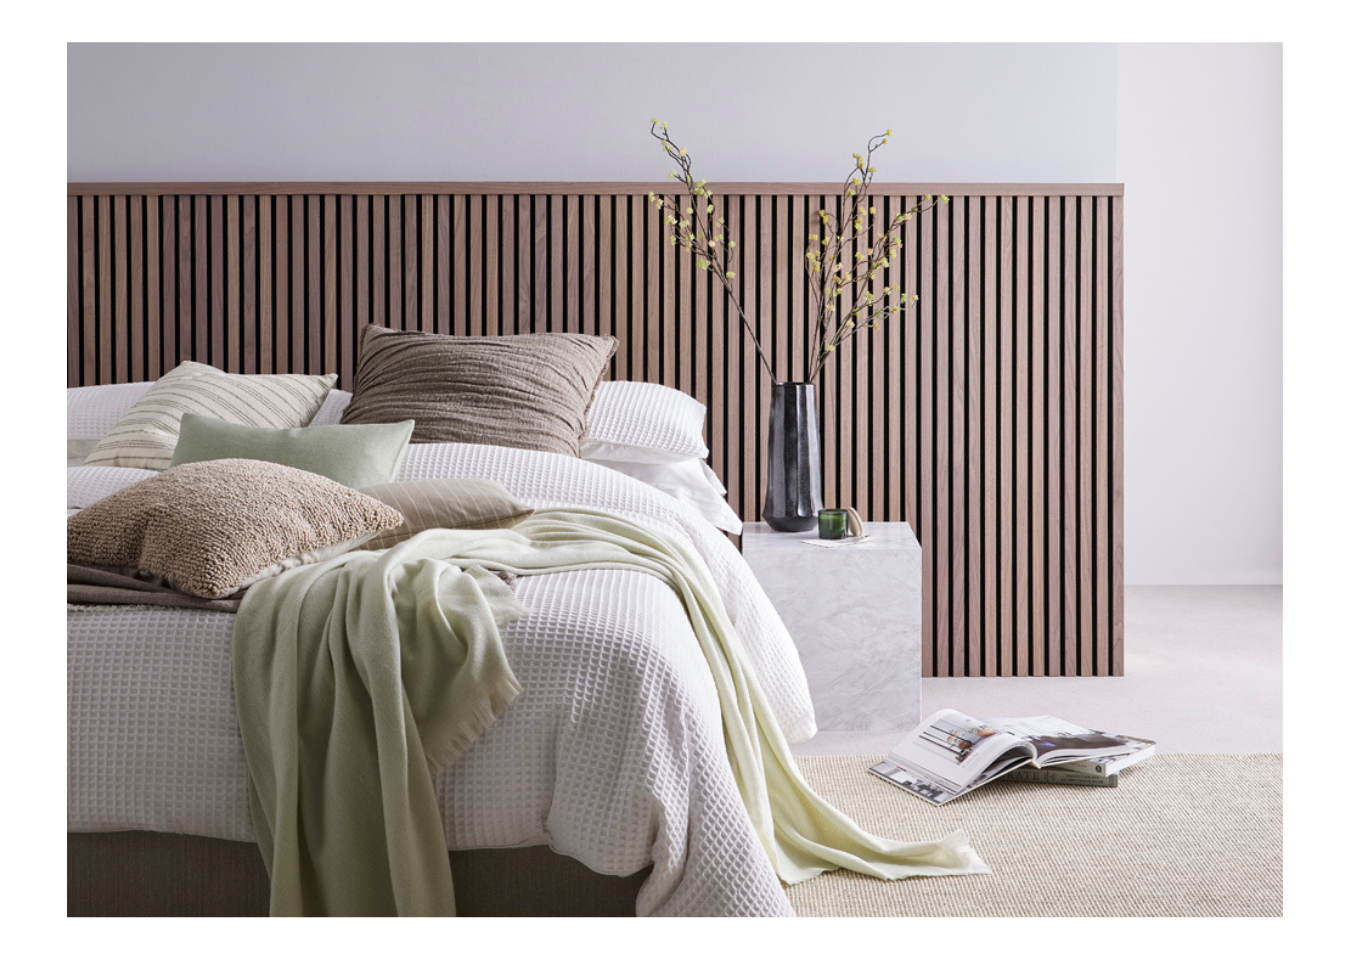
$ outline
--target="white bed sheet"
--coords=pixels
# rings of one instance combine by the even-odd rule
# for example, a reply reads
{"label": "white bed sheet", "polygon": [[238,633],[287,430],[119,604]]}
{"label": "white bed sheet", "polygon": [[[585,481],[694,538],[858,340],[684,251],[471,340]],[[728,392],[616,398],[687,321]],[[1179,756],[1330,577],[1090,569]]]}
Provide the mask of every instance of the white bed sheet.
{"label": "white bed sheet", "polygon": [[[522,579],[518,594],[533,613],[503,630],[507,655],[525,691],[464,759],[437,777],[451,849],[548,845],[601,873],[625,875],[654,863],[639,900],[639,913],[662,915],[780,915],[791,911],[743,807],[725,753],[715,689],[675,593],[649,576],[621,571],[588,571]],[[68,610],[69,830],[80,831],[143,829],[251,841],[244,762],[229,683],[233,615],[146,607],[81,607]],[[431,444],[410,446],[401,477],[470,476],[494,478],[533,506],[584,505],[613,511],[689,540],[708,563],[748,656],[790,740],[814,735],[813,711],[795,648],[761,589],[730,542],[686,506],[640,482],[583,461],[551,454],[482,446]],[[110,467],[68,470],[68,508],[77,509],[137,476],[112,477]]]}

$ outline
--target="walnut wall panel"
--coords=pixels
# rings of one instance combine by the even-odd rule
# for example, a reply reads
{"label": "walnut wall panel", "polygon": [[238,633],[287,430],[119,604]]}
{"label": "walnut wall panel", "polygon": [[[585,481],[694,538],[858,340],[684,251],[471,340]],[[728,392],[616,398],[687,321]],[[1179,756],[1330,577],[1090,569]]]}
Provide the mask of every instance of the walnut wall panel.
{"label": "walnut wall panel", "polygon": [[[842,345],[821,381],[825,502],[856,505],[867,519],[909,520],[924,547],[926,671],[933,675],[1103,675],[1123,673],[1123,192],[1118,185],[927,185],[876,185],[877,215],[891,217],[927,193],[947,193],[953,200],[907,225],[903,254],[878,281],[921,296],[904,319]],[[666,240],[646,192],[670,190],[667,184],[70,184],[68,191],[68,384],[75,385],[150,379],[189,358],[239,372],[339,372],[341,386],[352,386],[356,336],[365,323],[464,335],[573,331],[614,335],[621,341],[610,376],[667,383],[708,404],[710,457],[740,515],[756,519],[764,486],[769,384],[725,294]],[[797,379],[805,367],[808,297],[800,260],[817,211],[838,209],[838,192],[819,184],[736,184],[720,190],[736,247],[739,295],[777,368]]]}

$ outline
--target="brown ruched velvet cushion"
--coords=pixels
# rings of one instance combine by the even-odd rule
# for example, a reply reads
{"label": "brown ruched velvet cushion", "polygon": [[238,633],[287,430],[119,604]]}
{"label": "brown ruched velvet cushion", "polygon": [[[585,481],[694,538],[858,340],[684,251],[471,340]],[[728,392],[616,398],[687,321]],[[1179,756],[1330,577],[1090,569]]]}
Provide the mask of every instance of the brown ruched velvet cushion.
{"label": "brown ruched velvet cushion", "polygon": [[224,597],[255,581],[294,566],[330,558],[358,546],[379,533],[399,527],[405,519],[394,507],[322,476],[287,466],[256,460],[226,459],[180,465],[102,498],[68,518],[68,563],[137,573],[161,579],[182,592],[212,599]]}
{"label": "brown ruched velvet cushion", "polygon": [[353,399],[342,416],[343,424],[384,423],[415,419],[411,443],[460,442],[541,450],[577,456],[592,398],[618,342],[614,338],[558,333],[495,337],[461,337],[367,326],[362,333]]}

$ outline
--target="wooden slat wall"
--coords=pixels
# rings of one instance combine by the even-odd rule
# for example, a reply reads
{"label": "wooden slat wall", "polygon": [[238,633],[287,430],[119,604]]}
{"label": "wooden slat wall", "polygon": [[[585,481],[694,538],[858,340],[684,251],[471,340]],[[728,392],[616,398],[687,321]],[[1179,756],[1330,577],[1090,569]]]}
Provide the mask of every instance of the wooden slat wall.
{"label": "wooden slat wall", "polygon": [[[907,225],[904,251],[872,292],[891,282],[921,298],[904,319],[841,347],[821,381],[825,501],[856,505],[867,519],[909,520],[924,547],[925,671],[933,676],[1123,674],[1123,191],[1117,185],[924,185],[877,185],[878,216],[891,217],[927,193],[947,193],[953,200]],[[357,332],[366,323],[470,336],[562,330],[613,335],[621,341],[610,376],[676,385],[709,405],[710,462],[726,482],[733,509],[754,520],[762,497],[769,383],[724,293],[666,241],[647,191],[668,192],[667,184],[70,184],[68,190],[68,385],[150,380],[189,358],[239,372],[338,372],[342,387],[352,387]],[[736,247],[739,295],[778,369],[797,379],[805,368],[808,302],[801,262],[814,211],[838,209],[838,192],[819,184],[736,184],[720,190]]]}

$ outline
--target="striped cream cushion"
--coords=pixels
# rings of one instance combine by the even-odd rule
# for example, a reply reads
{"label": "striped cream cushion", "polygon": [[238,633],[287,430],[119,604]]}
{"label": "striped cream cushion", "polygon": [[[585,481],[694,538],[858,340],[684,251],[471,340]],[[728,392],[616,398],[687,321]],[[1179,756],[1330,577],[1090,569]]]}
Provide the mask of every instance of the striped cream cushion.
{"label": "striped cream cushion", "polygon": [[128,467],[157,470],[168,469],[178,440],[182,415],[188,411],[239,425],[279,428],[305,427],[320,408],[336,380],[336,375],[246,375],[228,374],[206,365],[188,361],[163,376],[103,437],[85,461],[86,466]]}
{"label": "striped cream cushion", "polygon": [[362,488],[361,492],[396,509],[406,519],[402,526],[382,533],[364,545],[363,549],[382,549],[393,546],[429,529],[486,529],[509,528],[529,518],[534,513],[531,508],[515,499],[501,484],[491,480],[467,478],[445,478],[380,484]]}

